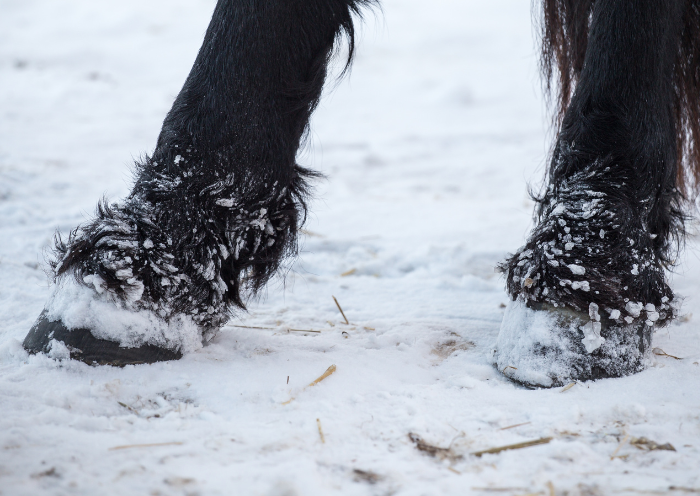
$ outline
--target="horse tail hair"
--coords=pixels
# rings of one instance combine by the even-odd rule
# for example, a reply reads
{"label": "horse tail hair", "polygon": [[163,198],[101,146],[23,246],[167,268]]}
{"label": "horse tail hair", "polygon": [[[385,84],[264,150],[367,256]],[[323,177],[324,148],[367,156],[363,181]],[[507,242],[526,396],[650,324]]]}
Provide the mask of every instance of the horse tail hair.
{"label": "horse tail hair", "polygon": [[678,130],[677,139],[677,147],[679,162],[677,169],[677,187],[686,198],[695,198],[700,191],[700,0],[688,0],[684,16],[681,39],[674,77],[674,106],[676,125]]}
{"label": "horse tail hair", "polygon": [[578,79],[582,70],[587,47],[591,15],[595,0],[541,0],[542,9],[540,27],[541,46],[540,63],[540,70],[547,96],[550,100],[553,93],[555,97],[555,124],[560,124],[574,91]]}

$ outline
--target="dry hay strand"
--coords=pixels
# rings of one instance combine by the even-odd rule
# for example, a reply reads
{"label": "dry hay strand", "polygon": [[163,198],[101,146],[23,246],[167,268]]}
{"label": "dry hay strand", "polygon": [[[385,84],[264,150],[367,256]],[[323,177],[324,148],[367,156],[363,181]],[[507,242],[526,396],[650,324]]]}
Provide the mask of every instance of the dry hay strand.
{"label": "dry hay strand", "polygon": [[525,423],[521,423],[513,425],[512,425],[499,429],[500,430],[507,430],[515,428],[522,426],[531,424],[533,422],[523,422]]}
{"label": "dry hay strand", "polygon": [[109,448],[109,451],[124,450],[124,449],[139,448],[159,447],[168,446],[176,446],[183,445],[183,442],[167,442],[165,443],[161,443],[139,444],[125,445],[117,446]]}
{"label": "dry hay strand", "polygon": [[454,339],[450,339],[450,340],[437,344],[430,353],[439,357],[443,359],[447,358],[454,353],[458,351],[465,351],[475,347],[476,346],[474,342],[466,340],[460,342]]}
{"label": "dry hay strand", "polygon": [[660,348],[656,347],[658,348],[653,348],[652,352],[657,356],[663,356],[671,358],[677,360],[681,360],[683,359],[666,353],[665,351]]}
{"label": "dry hay strand", "polygon": [[490,492],[510,492],[510,493],[514,492],[527,491],[527,488],[517,487],[472,487],[471,489],[475,491]]}
{"label": "dry hay strand", "polygon": [[354,478],[355,482],[365,482],[369,484],[373,485],[383,480],[384,477],[374,472],[367,470],[353,469]]}
{"label": "dry hay strand", "polygon": [[323,332],[319,330],[303,329],[297,329],[287,328],[287,331],[290,332],[295,332],[314,333],[320,333]]}
{"label": "dry hay strand", "polygon": [[334,373],[337,369],[336,365],[331,365],[323,374],[307,386],[307,387],[311,387],[316,385]]}
{"label": "dry hay strand", "polygon": [[320,333],[323,332],[319,330],[305,329],[297,329],[285,327],[280,326],[280,327],[273,327],[253,326],[239,325],[229,324],[229,327],[249,329],[264,330],[271,330],[275,331],[280,329],[281,327],[288,332],[292,332],[315,333]]}
{"label": "dry hay strand", "polygon": [[269,327],[252,326],[238,325],[230,325],[230,327],[241,328],[249,329],[268,330],[277,330],[277,328]]}
{"label": "dry hay strand", "polygon": [[124,408],[137,415],[138,415],[139,412],[132,407],[122,402],[118,401],[117,403]]}
{"label": "dry hay strand", "polygon": [[326,236],[304,229],[300,229],[297,231],[305,235],[312,237],[324,238]]}
{"label": "dry hay strand", "polygon": [[322,428],[321,424],[320,419],[317,418],[316,421],[319,434],[322,444],[325,444],[325,437]]}
{"label": "dry hay strand", "polygon": [[611,456],[611,460],[613,460],[624,445],[626,444],[630,437],[627,433],[625,436],[618,446],[612,454]]}
{"label": "dry hay strand", "polygon": [[574,387],[576,384],[576,382],[572,382],[564,386],[560,392],[563,393]]}
{"label": "dry hay strand", "polygon": [[346,277],[354,274],[357,272],[357,268],[353,268],[340,274],[341,277]]}
{"label": "dry hay strand", "polygon": [[[337,369],[336,365],[333,364],[319,377],[304,388],[302,392],[308,388],[316,385],[327,378],[334,373]],[[286,405],[290,403],[295,400],[295,397],[291,397],[290,399],[282,403],[282,405]]]}
{"label": "dry hay strand", "polygon": [[332,295],[332,297],[336,305],[339,310],[345,321],[345,324],[348,325],[350,324],[349,321],[344,313],[344,312],[341,306],[335,296]]}
{"label": "dry hay strand", "polygon": [[479,457],[485,454],[497,454],[504,451],[521,449],[535,446],[539,445],[548,444],[554,438],[550,437],[542,438],[530,441],[519,443],[498,447],[492,448],[470,453],[473,455]]}
{"label": "dry hay strand", "polygon": [[195,479],[191,478],[179,477],[171,477],[164,479],[164,483],[170,486],[175,487],[181,487],[190,485],[196,483]]}
{"label": "dry hay strand", "polygon": [[423,452],[430,456],[437,458],[441,460],[448,459],[453,461],[463,458],[462,455],[457,454],[452,450],[451,446],[447,448],[444,448],[433,445],[426,442],[417,434],[410,432],[408,434],[409,439],[413,442],[418,450]]}
{"label": "dry hay strand", "polygon": [[31,478],[36,479],[40,479],[44,477],[54,477],[59,478],[62,476],[57,472],[55,467],[51,467],[51,468],[45,471],[38,473],[37,473],[30,475]]}
{"label": "dry hay strand", "polygon": [[677,451],[670,443],[659,444],[652,440],[650,440],[644,437],[630,439],[630,444],[641,450],[650,451],[660,450],[671,451]]}

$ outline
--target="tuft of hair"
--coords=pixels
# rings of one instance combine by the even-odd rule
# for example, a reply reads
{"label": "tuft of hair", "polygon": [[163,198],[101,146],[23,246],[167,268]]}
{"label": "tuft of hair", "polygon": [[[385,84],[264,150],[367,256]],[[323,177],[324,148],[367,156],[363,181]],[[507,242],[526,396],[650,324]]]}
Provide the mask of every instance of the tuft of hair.
{"label": "tuft of hair", "polygon": [[582,70],[586,53],[591,16],[595,0],[542,0],[542,16],[540,25],[541,35],[541,46],[540,69],[548,97],[555,90],[557,106],[555,116],[558,125],[561,121],[573,94],[576,82]]}
{"label": "tuft of hair", "polygon": [[675,71],[674,83],[675,97],[675,112],[677,128],[682,130],[678,136],[677,146],[680,165],[677,169],[678,173],[677,180],[679,187],[686,197],[693,197],[700,192],[700,0],[689,0],[687,6],[683,21],[683,27],[680,46]]}

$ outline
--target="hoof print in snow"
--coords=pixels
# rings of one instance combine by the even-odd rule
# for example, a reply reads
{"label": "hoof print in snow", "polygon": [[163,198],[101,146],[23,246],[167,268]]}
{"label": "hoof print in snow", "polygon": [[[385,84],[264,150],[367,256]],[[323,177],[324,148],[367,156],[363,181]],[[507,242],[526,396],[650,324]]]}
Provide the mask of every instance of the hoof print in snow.
{"label": "hoof print in snow", "polygon": [[30,353],[45,353],[58,358],[69,358],[81,361],[91,365],[104,365],[121,366],[179,359],[183,355],[178,351],[164,349],[151,345],[145,345],[135,348],[120,347],[119,343],[96,338],[88,329],[69,329],[60,321],[50,322],[44,311],[27,335],[23,343],[24,348]]}
{"label": "hoof print in snow", "polygon": [[532,387],[559,387],[572,382],[626,376],[642,371],[647,367],[650,359],[653,327],[639,321],[629,324],[622,320],[613,320],[598,313],[596,305],[591,305],[588,314],[546,304],[531,303],[529,307],[517,299],[507,307],[499,335],[494,356],[494,363],[502,373],[515,382]]}

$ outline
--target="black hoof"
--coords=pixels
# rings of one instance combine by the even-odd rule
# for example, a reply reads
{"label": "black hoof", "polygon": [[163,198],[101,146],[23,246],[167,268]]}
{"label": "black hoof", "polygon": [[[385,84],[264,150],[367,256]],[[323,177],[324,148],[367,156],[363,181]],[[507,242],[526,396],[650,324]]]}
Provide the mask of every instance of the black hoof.
{"label": "black hoof", "polygon": [[598,313],[597,308],[586,314],[561,307],[535,303],[528,307],[521,301],[510,302],[503,320],[494,357],[494,363],[505,376],[515,382],[528,387],[553,387],[564,386],[572,382],[622,377],[637,373],[645,369],[649,364],[653,327],[639,320],[628,323],[621,319],[614,320]]}
{"label": "black hoof", "polygon": [[161,361],[176,360],[182,358],[182,353],[150,345],[146,345],[136,348],[122,348],[118,343],[95,338],[88,329],[78,329],[68,330],[60,321],[50,322],[43,311],[23,342],[24,348],[30,353],[48,353],[50,349],[50,341],[55,340],[62,342],[69,349],[71,358],[92,365],[109,365],[122,367],[126,365],[152,363]]}

